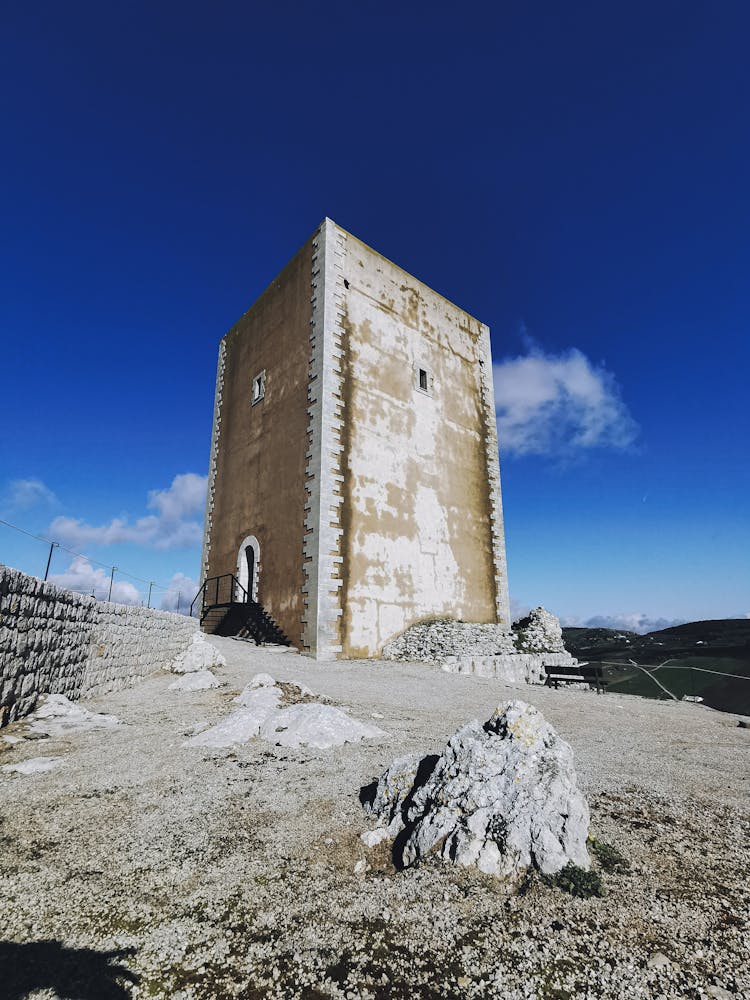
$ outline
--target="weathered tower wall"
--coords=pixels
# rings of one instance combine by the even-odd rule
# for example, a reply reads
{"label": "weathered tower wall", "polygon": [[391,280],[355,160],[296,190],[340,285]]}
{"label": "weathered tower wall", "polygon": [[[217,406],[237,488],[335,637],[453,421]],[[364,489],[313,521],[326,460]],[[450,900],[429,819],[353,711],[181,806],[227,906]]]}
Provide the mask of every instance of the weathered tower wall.
{"label": "weathered tower wall", "polygon": [[[489,329],[334,224],[328,219],[222,342],[219,363],[203,567],[204,577],[236,571],[238,548],[249,534],[259,543],[258,598],[297,647],[318,658],[377,656],[385,643],[414,622],[444,616],[472,622],[509,622]],[[253,406],[251,381],[264,372],[264,397]]]}
{"label": "weathered tower wall", "polygon": [[[251,534],[259,543],[259,559],[256,566],[257,597],[297,647],[302,640],[303,592],[303,538],[305,531],[305,488],[308,414],[307,393],[310,345],[312,244],[310,240],[222,340],[219,353],[203,562],[203,579],[237,571],[238,551],[243,541]],[[263,397],[254,404],[252,398],[254,378],[264,375]]]}
{"label": "weathered tower wall", "polygon": [[473,622],[509,622],[489,333],[489,329],[356,239],[346,235],[344,263],[343,328],[347,350],[344,384],[345,405],[342,594],[342,647],[347,656],[368,656],[380,650],[385,642],[416,621],[442,616]]}

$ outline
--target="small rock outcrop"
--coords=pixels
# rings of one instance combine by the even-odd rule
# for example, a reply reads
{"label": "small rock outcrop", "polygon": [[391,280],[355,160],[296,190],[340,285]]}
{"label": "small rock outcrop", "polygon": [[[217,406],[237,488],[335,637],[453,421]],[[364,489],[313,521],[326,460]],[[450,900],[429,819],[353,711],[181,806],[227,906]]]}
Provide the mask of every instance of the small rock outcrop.
{"label": "small rock outcrop", "polygon": [[213,689],[220,687],[221,683],[210,670],[198,670],[188,672],[179,677],[169,685],[169,690],[176,690],[182,692],[189,692]]}
{"label": "small rock outcrop", "polygon": [[191,643],[176,659],[172,664],[170,668],[172,672],[184,674],[194,672],[210,670],[214,667],[226,666],[226,659],[206,638],[202,632],[197,632],[193,635]]}
{"label": "small rock outcrop", "polygon": [[488,874],[514,879],[532,865],[547,875],[558,872],[569,863],[588,869],[590,865],[586,844],[589,824],[589,808],[577,785],[571,749],[536,708],[516,699],[500,706],[483,726],[476,719],[456,732],[440,756],[398,758],[380,778],[366,809],[379,820],[379,827],[361,837],[368,847],[387,837],[395,837],[394,859],[398,866],[407,866],[436,850],[444,859],[464,866],[473,865]]}
{"label": "small rock outcrop", "polygon": [[565,652],[561,626],[558,618],[540,606],[532,610],[528,616],[514,623],[513,630],[516,635],[518,651],[524,653]]}
{"label": "small rock outcrop", "polygon": [[277,682],[269,674],[257,674],[233,701],[240,706],[215,725],[192,736],[184,745],[217,748],[246,743],[256,736],[273,744],[288,747],[305,746],[323,750],[367,739],[386,737],[382,730],[351,717],[343,710],[315,700],[316,696],[305,686],[287,682]]}
{"label": "small rock outcrop", "polygon": [[95,713],[59,694],[52,694],[47,696],[28,721],[27,732],[34,734],[43,734],[48,736],[63,737],[77,733],[101,729],[110,729],[120,725],[120,720],[114,715]]}

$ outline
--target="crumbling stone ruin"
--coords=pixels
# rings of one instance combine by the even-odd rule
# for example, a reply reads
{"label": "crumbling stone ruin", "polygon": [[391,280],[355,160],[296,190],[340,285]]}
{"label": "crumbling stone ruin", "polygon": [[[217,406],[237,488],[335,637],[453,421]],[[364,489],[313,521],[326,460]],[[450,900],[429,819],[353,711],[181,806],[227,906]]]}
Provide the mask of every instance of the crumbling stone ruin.
{"label": "crumbling stone ruin", "polygon": [[565,650],[559,619],[539,606],[514,625],[511,632],[500,625],[485,625],[447,620],[432,621],[413,626],[383,648],[383,658],[394,660],[414,660],[440,663],[445,671],[500,677],[509,682],[545,683],[544,666],[574,666],[579,662]]}
{"label": "crumbling stone ruin", "polygon": [[383,659],[407,661],[440,662],[447,656],[460,656],[468,653],[483,656],[511,654],[517,652],[515,636],[504,625],[467,623],[448,619],[443,619],[414,625],[384,647],[382,653]]}
{"label": "crumbling stone ruin", "polygon": [[519,652],[526,653],[542,653],[546,652],[563,653],[565,649],[560,622],[556,617],[542,607],[536,607],[527,616],[514,623],[513,628],[516,638],[516,645]]}

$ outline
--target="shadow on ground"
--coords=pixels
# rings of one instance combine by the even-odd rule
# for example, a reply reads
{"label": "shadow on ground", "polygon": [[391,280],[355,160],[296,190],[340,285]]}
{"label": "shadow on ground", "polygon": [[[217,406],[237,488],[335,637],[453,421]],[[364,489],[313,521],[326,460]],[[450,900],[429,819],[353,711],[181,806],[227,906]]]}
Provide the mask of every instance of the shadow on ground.
{"label": "shadow on ground", "polygon": [[69,948],[57,941],[49,940],[22,944],[0,940],[0,993],[4,1000],[21,1000],[36,990],[52,990],[63,1000],[130,1000],[130,990],[122,983],[137,983],[138,977],[120,962],[134,953],[134,948],[101,952],[85,948]]}
{"label": "shadow on ground", "polygon": [[[412,786],[399,806],[403,825],[401,831],[396,835],[392,850],[392,860],[397,870],[403,870],[406,866],[403,856],[404,849],[411,835],[416,827],[416,820],[409,818],[409,811],[411,807],[416,793],[428,780],[432,775],[441,756],[435,754],[428,754],[421,759],[417,766]],[[359,800],[363,807],[368,810],[372,807],[376,797],[379,782],[376,778],[370,783],[361,787],[359,793]]]}

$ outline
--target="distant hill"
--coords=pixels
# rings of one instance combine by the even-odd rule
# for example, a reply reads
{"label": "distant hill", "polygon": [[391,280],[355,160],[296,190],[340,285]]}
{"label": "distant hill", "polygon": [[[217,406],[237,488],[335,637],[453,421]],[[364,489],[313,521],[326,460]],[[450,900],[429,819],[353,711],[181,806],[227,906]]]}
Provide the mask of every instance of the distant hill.
{"label": "distant hill", "polygon": [[[641,635],[630,631],[600,628],[563,628],[565,647],[580,660],[604,663],[610,690],[658,698],[670,697],[659,684],[678,697],[701,697],[706,704],[716,709],[750,715],[750,619],[721,619],[687,623]],[[628,664],[629,660],[649,669],[647,673]]]}

